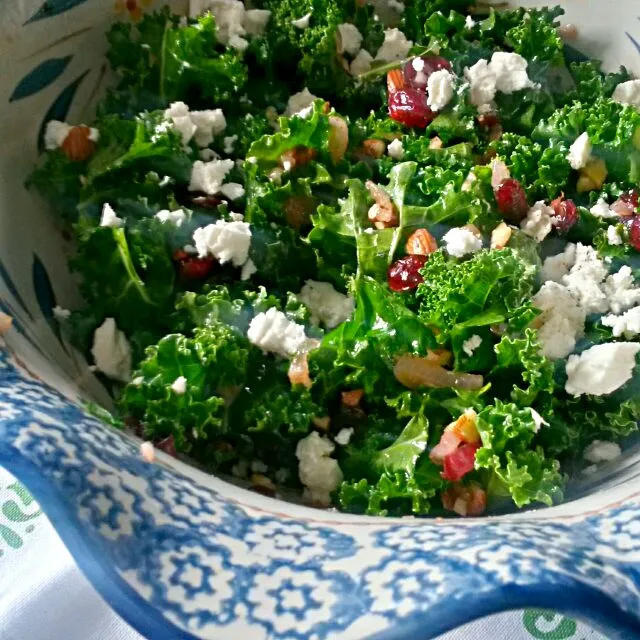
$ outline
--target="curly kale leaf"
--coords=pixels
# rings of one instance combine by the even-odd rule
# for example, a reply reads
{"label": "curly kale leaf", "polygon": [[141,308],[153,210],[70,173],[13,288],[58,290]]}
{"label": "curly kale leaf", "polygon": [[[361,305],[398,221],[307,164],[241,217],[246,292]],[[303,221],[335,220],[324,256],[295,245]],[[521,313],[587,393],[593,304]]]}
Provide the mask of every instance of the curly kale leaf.
{"label": "curly kale leaf", "polygon": [[135,27],[125,22],[116,23],[107,34],[110,47],[107,56],[112,67],[122,77],[115,89],[110,91],[99,109],[100,113],[118,113],[131,118],[141,111],[163,108],[175,100],[185,101],[194,108],[206,108],[205,105],[230,103],[237,97],[247,81],[247,70],[235,51],[226,49],[217,42],[215,20],[210,14],[181,26],[179,17],[171,14],[167,7],[160,11],[146,15]]}
{"label": "curly kale leaf", "polygon": [[600,64],[597,60],[569,63],[569,71],[575,83],[575,87],[568,91],[558,95],[556,99],[567,105],[576,101],[588,103],[599,98],[610,98],[617,85],[632,79],[631,74],[623,67],[617,72],[603,73],[600,68]]}
{"label": "curly kale leaf", "polygon": [[529,408],[521,409],[514,405],[496,400],[495,404],[484,409],[478,416],[478,426],[483,446],[476,452],[476,468],[492,470],[488,488],[489,499],[495,499],[510,496],[516,506],[521,507],[534,502],[540,502],[550,506],[562,499],[562,488],[565,482],[560,470],[559,462],[552,458],[546,458],[542,448],[534,446],[533,442],[538,428]]}
{"label": "curly kale leaf", "polygon": [[529,322],[532,318],[528,310],[532,307],[529,301],[533,291],[535,278],[530,267],[512,250],[508,248],[502,250],[480,251],[470,259],[463,262],[445,256],[442,250],[432,254],[423,269],[424,283],[418,286],[417,294],[420,301],[420,317],[428,325],[437,327],[441,332],[441,339],[446,340],[452,330],[508,322],[514,323],[519,327],[525,317]]}

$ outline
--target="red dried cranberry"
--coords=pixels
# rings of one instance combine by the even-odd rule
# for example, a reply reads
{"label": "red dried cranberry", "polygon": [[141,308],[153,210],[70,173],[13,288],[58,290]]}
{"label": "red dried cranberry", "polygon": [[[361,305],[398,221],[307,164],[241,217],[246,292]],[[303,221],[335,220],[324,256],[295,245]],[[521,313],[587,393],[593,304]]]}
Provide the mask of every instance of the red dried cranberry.
{"label": "red dried cranberry", "polygon": [[[451,63],[445,58],[438,56],[424,56],[421,58],[415,58],[407,62],[404,66],[403,71],[406,84],[412,87],[425,90],[427,85],[427,81],[430,75],[436,71],[442,69],[451,70]],[[424,62],[423,68],[418,72],[414,66],[414,61],[420,59]],[[419,80],[415,79],[419,74]]]}
{"label": "red dried cranberry", "polygon": [[525,191],[517,179],[507,178],[501,182],[499,186],[494,190],[498,208],[504,218],[510,222],[518,223],[526,217],[529,208],[527,203]]}
{"label": "red dried cranberry", "polygon": [[424,255],[408,255],[399,259],[390,266],[387,273],[389,287],[394,291],[400,292],[415,289],[419,284],[423,282],[423,277],[419,271],[425,264],[428,257]]}
{"label": "red dried cranberry", "polygon": [[628,226],[629,234],[629,241],[632,247],[640,252],[640,217],[635,216],[632,220]]}
{"label": "red dried cranberry", "polygon": [[566,233],[578,220],[578,212],[575,204],[571,199],[564,200],[561,196],[550,203],[554,211],[554,214],[552,218],[552,225],[561,233]]}
{"label": "red dried cranberry", "polygon": [[632,206],[634,210],[638,209],[639,198],[640,194],[635,188],[631,190],[626,192],[620,195],[618,199],[625,203]]}
{"label": "red dried cranberry", "polygon": [[403,89],[389,94],[388,103],[389,115],[393,119],[407,126],[420,128],[424,128],[434,119],[435,113],[427,106],[427,94],[409,86]]}
{"label": "red dried cranberry", "polygon": [[206,278],[211,272],[217,262],[215,258],[207,256],[202,258],[189,254],[183,250],[176,250],[173,256],[174,260],[177,264],[180,275],[186,279],[195,280]]}

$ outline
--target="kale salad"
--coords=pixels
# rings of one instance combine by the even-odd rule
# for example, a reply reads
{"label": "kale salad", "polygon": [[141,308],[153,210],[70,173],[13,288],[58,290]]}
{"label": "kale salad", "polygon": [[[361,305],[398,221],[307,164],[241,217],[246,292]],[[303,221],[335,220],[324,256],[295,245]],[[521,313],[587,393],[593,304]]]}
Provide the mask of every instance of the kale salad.
{"label": "kale salad", "polygon": [[74,246],[69,266],[78,276],[85,305],[77,310],[55,309],[63,330],[114,394],[118,420],[144,435],[143,453],[151,460],[154,447],[185,456],[209,471],[243,478],[259,491],[296,490],[308,504],[373,515],[475,515],[561,501],[570,477],[584,477],[621,454],[620,441],[637,430],[640,408],[636,367],[640,345],[640,282],[636,282],[640,241],[640,84],[624,68],[609,74],[568,45],[573,29],[560,27],[561,8],[496,10],[465,0],[391,0],[372,4],[361,0],[231,0],[192,1],[189,16],[172,15],[167,8],[110,27],[107,59],[117,79],[99,102],[92,126],[50,120],[42,134],[43,157],[27,183],[49,201]]}

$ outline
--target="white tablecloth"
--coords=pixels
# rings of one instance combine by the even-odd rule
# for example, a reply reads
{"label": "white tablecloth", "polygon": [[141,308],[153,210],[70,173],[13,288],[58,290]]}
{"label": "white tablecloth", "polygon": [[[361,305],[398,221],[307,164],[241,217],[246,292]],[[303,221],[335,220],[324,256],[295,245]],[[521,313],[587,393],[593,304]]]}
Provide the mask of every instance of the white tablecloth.
{"label": "white tablecloth", "polygon": [[[71,557],[45,516],[23,487],[5,469],[0,468],[0,640],[145,640],[110,609],[76,567]],[[586,626],[567,617],[535,610],[526,610],[496,615],[467,625],[443,636],[438,640],[588,640],[606,640],[603,636]]]}

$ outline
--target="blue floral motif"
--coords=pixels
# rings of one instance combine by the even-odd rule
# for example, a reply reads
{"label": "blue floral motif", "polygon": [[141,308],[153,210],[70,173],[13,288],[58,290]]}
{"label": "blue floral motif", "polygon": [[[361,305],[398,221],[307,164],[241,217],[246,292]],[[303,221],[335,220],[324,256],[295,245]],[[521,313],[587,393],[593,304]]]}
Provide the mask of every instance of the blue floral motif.
{"label": "blue floral motif", "polygon": [[137,442],[84,413],[79,406],[32,377],[23,373],[6,352],[0,352],[0,462],[23,479],[60,528],[62,537],[105,597],[135,626],[155,640],[222,638],[313,640],[367,637],[376,633],[386,638],[430,637],[482,613],[525,604],[579,610],[588,621],[615,629],[625,637],[639,637],[640,506],[635,498],[600,513],[563,519],[531,513],[519,518],[467,521],[399,520],[383,521],[343,516],[329,520],[318,510],[292,510],[283,504],[270,514],[270,504],[259,510],[225,494],[225,485],[217,483],[218,491],[163,464],[148,464],[141,458]]}
{"label": "blue floral motif", "polygon": [[10,102],[20,100],[30,96],[40,91],[48,86],[56,80],[64,71],[72,58],[72,55],[59,58],[52,58],[42,62],[25,76],[18,84],[9,98]]}
{"label": "blue floral motif", "polygon": [[84,3],[88,0],[46,0],[38,10],[24,25],[40,20],[53,17],[69,10]]}

